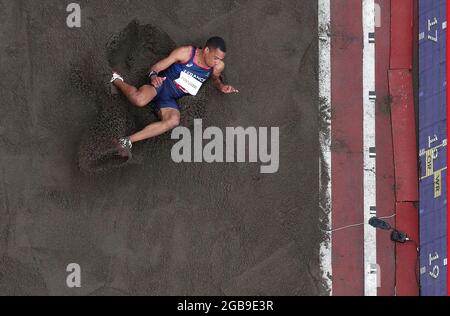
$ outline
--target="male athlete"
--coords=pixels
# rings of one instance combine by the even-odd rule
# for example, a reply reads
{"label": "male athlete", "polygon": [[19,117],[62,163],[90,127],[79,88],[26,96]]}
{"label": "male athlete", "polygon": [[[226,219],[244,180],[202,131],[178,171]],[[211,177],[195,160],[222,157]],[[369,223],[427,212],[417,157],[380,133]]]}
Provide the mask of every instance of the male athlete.
{"label": "male athlete", "polygon": [[221,75],[225,67],[224,60],[226,52],[226,43],[221,37],[213,37],[207,41],[205,48],[201,49],[191,46],[178,47],[166,58],[155,64],[150,70],[149,83],[138,89],[124,82],[123,78],[119,74],[114,73],[111,81],[136,107],[145,107],[152,101],[161,121],[150,125],[141,131],[129,137],[121,138],[116,145],[120,156],[127,157],[131,156],[131,149],[134,143],[161,135],[179,126],[180,122],[180,110],[176,100],[187,95],[196,95],[204,83],[211,77],[216,88],[224,94],[239,93],[239,91],[232,86],[224,84],[221,79]]}

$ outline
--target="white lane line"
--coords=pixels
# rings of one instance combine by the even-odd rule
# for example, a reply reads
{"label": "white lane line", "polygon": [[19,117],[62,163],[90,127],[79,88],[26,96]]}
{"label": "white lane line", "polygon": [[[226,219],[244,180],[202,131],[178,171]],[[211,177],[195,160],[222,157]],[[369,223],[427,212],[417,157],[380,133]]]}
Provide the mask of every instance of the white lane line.
{"label": "white lane line", "polygon": [[[320,261],[322,276],[330,295],[332,295],[332,232],[331,234],[332,220],[331,189],[331,89],[331,15],[330,0],[319,0],[318,14],[319,24],[319,83],[319,109],[322,121],[319,138],[320,139],[321,151],[323,158],[319,160],[319,180],[321,196],[320,205],[321,210],[324,212],[321,219],[322,223],[322,227],[329,231],[321,245],[320,253],[321,259]],[[322,176],[324,173],[326,181],[324,183]]]}
{"label": "white lane line", "polygon": [[[376,162],[375,111],[376,98],[375,83],[375,0],[363,0],[363,29],[364,37],[363,60],[363,83],[364,95],[363,108],[364,116],[363,115],[364,152],[364,222],[368,223],[370,218],[376,216]],[[376,247],[376,229],[366,224],[364,227],[364,264],[365,296],[377,296],[378,281],[380,272],[377,264]]]}

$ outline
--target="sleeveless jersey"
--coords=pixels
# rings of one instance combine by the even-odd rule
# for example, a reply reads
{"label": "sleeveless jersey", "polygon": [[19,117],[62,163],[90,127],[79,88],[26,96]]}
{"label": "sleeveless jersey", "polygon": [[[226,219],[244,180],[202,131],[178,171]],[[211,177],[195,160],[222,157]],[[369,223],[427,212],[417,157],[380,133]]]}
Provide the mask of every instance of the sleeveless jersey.
{"label": "sleeveless jersey", "polygon": [[200,89],[203,84],[210,78],[213,72],[213,68],[206,68],[197,64],[196,60],[196,56],[197,48],[193,46],[192,51],[192,55],[190,59],[187,63],[183,64],[174,64],[163,72],[167,79],[173,82],[176,87],[180,90],[186,94],[196,95]]}

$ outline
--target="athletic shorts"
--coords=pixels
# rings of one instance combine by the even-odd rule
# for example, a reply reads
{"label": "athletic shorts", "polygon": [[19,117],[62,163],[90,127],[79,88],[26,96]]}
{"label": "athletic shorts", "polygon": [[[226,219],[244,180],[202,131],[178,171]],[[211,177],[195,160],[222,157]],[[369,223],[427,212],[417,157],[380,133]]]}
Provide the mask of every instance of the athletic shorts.
{"label": "athletic shorts", "polygon": [[180,109],[177,103],[178,99],[186,95],[187,94],[177,88],[174,82],[168,78],[164,82],[160,87],[156,89],[157,95],[152,101],[152,106],[154,111],[158,112],[162,109],[169,108],[175,109],[179,111]]}

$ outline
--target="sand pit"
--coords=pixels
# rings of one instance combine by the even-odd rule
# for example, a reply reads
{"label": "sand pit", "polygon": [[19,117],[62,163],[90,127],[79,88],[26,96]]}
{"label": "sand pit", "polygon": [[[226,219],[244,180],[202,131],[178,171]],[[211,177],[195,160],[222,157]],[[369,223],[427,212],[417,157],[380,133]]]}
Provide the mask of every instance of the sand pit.
{"label": "sand pit", "polygon": [[[100,105],[101,110],[95,122],[83,138],[79,152],[79,165],[82,172],[89,173],[101,173],[110,172],[118,168],[124,167],[134,161],[117,156],[114,149],[113,140],[135,133],[149,124],[158,120],[157,114],[153,112],[151,103],[146,109],[136,109],[123,97],[113,94],[100,97],[100,100],[106,100],[105,104]],[[169,36],[152,25],[141,25],[135,20],[119,33],[112,36],[106,44],[106,53],[110,69],[120,73],[129,83],[139,87],[146,83],[146,76],[151,66],[168,55],[176,46]],[[209,82],[196,97],[188,96],[179,100],[182,117],[181,126],[192,127],[194,118],[206,118],[206,105],[212,86]],[[74,86],[81,86],[84,93],[89,93],[89,83],[82,84],[75,82]],[[91,80],[80,72],[76,80]]]}
{"label": "sand pit", "polygon": [[[79,1],[82,11],[81,28],[67,28],[66,5],[59,1],[1,1],[0,65],[4,78],[0,83],[1,116],[0,121],[0,257],[10,275],[0,279],[0,294],[27,293],[49,295],[274,295],[313,295],[323,293],[319,262],[319,250],[322,234],[319,228],[319,163],[320,159],[317,66],[317,3],[310,1],[187,0],[183,1]],[[156,119],[150,108],[137,109],[121,96],[111,96],[108,81],[111,76],[111,66],[120,67],[128,81],[136,85],[142,84],[149,66],[179,44],[202,46],[209,36],[220,35],[228,41],[225,80],[240,90],[240,95],[222,95],[209,84],[198,97],[182,99],[182,125],[192,128],[193,118],[203,118],[203,127],[280,127],[280,165],[277,174],[260,174],[260,163],[203,163],[177,164],[170,157],[174,142],[168,134],[135,146],[132,161],[103,160],[105,140],[135,131]],[[75,289],[66,287],[66,266],[71,263],[80,264],[82,271],[82,287]]]}

